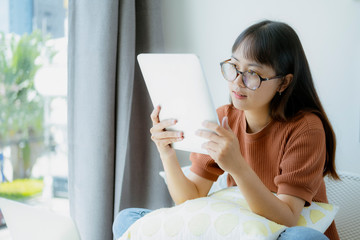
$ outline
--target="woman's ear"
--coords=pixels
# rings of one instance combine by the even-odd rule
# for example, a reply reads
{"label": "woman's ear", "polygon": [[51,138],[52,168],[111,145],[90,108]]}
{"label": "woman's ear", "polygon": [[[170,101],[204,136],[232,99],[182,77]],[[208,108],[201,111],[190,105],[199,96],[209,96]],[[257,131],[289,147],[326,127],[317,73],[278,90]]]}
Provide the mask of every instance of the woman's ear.
{"label": "woman's ear", "polygon": [[283,77],[283,80],[279,87],[278,93],[279,91],[280,95],[282,92],[286,90],[286,89],[290,84],[293,78],[293,74],[287,74],[287,75]]}

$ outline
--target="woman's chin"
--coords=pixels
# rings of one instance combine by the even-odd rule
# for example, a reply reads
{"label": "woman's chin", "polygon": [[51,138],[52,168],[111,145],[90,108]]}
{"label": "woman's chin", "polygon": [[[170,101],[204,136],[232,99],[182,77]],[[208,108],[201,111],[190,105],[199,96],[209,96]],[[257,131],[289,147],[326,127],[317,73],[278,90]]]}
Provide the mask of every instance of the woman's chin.
{"label": "woman's chin", "polygon": [[247,110],[246,104],[243,103],[245,102],[239,101],[236,99],[232,99],[232,103],[235,108],[239,110]]}

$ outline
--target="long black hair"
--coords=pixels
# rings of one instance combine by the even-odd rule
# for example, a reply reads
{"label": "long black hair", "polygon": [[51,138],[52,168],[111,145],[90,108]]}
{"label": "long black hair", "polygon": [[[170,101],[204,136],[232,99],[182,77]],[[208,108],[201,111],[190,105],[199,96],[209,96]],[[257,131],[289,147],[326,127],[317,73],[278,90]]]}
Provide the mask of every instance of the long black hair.
{"label": "long black hair", "polygon": [[313,79],[310,70],[309,65],[299,38],[295,31],[287,24],[280,22],[265,20],[251,26],[244,30],[237,38],[232,48],[234,54],[241,44],[245,42],[251,44],[246,44],[245,52],[245,56],[258,62],[272,67],[275,71],[277,75],[282,75],[293,74],[293,78],[286,90],[280,95],[275,95],[270,104],[270,114],[273,119],[279,121],[287,121],[292,119],[297,116],[300,112],[314,112],[321,120],[325,131],[326,141],[326,161],[323,174],[331,176],[334,179],[339,179],[335,165],[336,138],[334,131],[324,110],[314,86]]}

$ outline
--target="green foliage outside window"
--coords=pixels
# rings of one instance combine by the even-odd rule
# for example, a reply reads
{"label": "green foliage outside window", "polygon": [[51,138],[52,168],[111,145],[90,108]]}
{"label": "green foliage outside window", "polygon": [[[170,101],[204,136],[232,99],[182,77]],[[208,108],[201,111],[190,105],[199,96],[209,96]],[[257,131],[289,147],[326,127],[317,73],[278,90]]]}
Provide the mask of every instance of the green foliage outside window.
{"label": "green foliage outside window", "polygon": [[8,182],[2,183],[0,185],[0,197],[2,197],[15,200],[20,200],[28,198],[41,193],[43,189],[44,185],[43,180],[41,179],[17,179],[12,182]]}
{"label": "green foliage outside window", "polygon": [[31,146],[43,142],[44,128],[44,99],[35,88],[34,80],[37,72],[45,62],[51,62],[56,53],[52,47],[47,45],[49,38],[48,36],[43,36],[40,31],[35,31],[30,34],[25,34],[21,36],[13,35],[6,35],[0,32],[0,151],[7,146],[16,146],[17,152],[17,161],[14,165],[14,178],[22,178],[30,176],[32,167],[34,163],[34,152]]}

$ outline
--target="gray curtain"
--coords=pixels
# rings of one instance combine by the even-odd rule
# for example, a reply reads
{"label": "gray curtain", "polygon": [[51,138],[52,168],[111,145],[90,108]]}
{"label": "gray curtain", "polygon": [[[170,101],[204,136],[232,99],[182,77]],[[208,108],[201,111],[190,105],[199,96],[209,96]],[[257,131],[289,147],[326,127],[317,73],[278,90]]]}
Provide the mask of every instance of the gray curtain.
{"label": "gray curtain", "polygon": [[69,143],[69,193],[71,214],[81,235],[81,239],[89,240],[112,239],[112,224],[115,214],[121,209],[129,207],[141,207],[153,209],[170,206],[172,202],[165,185],[158,174],[162,167],[155,145],[151,142],[149,130],[152,125],[149,116],[153,108],[150,100],[136,60],[136,54],[143,52],[163,52],[160,0],[116,0],[98,1],[74,0],[69,2],[69,47],[68,121]]}

